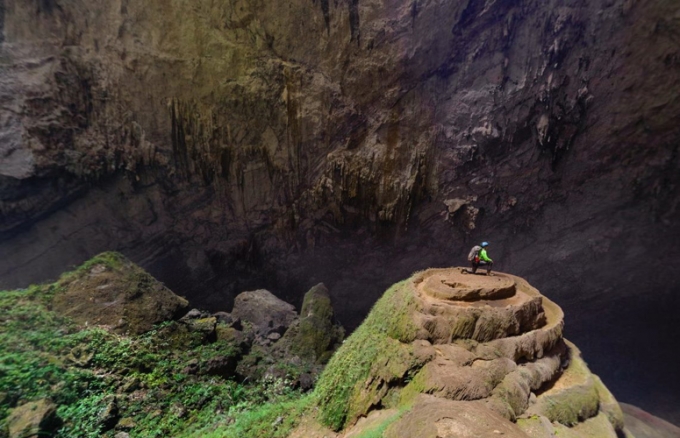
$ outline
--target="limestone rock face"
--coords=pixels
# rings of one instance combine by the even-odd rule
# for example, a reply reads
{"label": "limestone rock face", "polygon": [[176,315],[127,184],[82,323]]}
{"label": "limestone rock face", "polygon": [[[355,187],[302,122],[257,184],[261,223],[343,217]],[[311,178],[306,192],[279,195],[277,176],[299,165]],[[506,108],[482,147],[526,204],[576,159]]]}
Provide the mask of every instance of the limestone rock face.
{"label": "limestone rock face", "polygon": [[[630,307],[644,307],[644,296],[655,293],[658,307],[646,310],[655,324],[641,323],[626,336],[645,330],[663,331],[656,312],[670,307],[679,280],[672,270],[658,268],[657,254],[664,254],[667,266],[678,266],[680,133],[678,5],[667,0],[515,0],[388,0],[316,1],[198,0],[193,2],[65,0],[2,0],[0,24],[0,290],[49,279],[102,251],[118,249],[198,307],[229,308],[238,292],[263,288],[280,291],[285,300],[299,302],[302,290],[322,280],[334,291],[339,319],[353,329],[387,286],[417,269],[448,264],[467,253],[472,240],[492,240],[503,269],[520,273],[583,314],[583,341],[595,325],[605,329],[600,312],[583,307],[584,300],[630,299]],[[652,348],[670,356],[675,349],[661,345]],[[661,337],[648,332],[639,347]],[[678,363],[676,355],[658,362]],[[645,276],[655,270],[655,283]]]}
{"label": "limestone rock face", "polygon": [[51,304],[54,311],[85,325],[107,325],[119,333],[140,334],[153,328],[154,324],[178,318],[186,311],[188,304],[187,300],[176,295],[156,279],[118,253],[104,253],[92,259],[74,271],[64,275],[55,286],[56,292]]}
{"label": "limestone rock face", "polygon": [[[472,274],[461,268],[426,270],[393,287],[378,302],[365,322],[343,345],[332,359],[318,382],[319,420],[349,437],[367,430],[358,418],[382,418],[386,437],[475,437],[496,435],[539,438],[555,436],[613,438],[625,436],[623,414],[616,400],[598,378],[590,372],[576,347],[562,337],[564,316],[560,308],[519,277],[498,273],[491,276]],[[490,291],[481,297],[478,290]]]}

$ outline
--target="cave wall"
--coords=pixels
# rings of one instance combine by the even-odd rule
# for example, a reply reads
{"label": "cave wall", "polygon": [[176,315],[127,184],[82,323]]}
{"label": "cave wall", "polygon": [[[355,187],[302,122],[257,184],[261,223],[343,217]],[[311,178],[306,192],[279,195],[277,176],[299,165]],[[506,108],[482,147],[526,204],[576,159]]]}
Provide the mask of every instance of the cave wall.
{"label": "cave wall", "polygon": [[[651,391],[662,383],[640,376],[638,362],[625,368],[630,345],[602,345],[601,338],[620,334],[637,339],[638,354],[670,373],[678,330],[664,315],[678,307],[679,277],[673,268],[680,262],[678,212],[680,122],[680,7],[668,1],[404,0],[182,1],[0,0],[0,288],[10,288],[48,279],[102,250],[120,250],[198,306],[228,309],[236,292],[264,286],[296,303],[308,287],[322,280],[331,288],[342,323],[355,327],[386,286],[420,268],[462,264],[471,244],[488,239],[499,269],[526,277],[565,308],[568,331],[609,386],[626,402],[638,392],[621,383],[638,376]],[[613,383],[601,369],[615,361],[623,367]],[[680,420],[671,407],[662,413],[642,403],[648,410]]]}

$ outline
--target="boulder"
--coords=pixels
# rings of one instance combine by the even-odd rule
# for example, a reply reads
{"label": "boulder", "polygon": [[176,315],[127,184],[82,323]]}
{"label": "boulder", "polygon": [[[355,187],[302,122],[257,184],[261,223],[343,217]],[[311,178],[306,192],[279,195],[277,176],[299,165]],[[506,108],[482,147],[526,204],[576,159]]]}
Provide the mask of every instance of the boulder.
{"label": "boulder", "polygon": [[217,324],[215,332],[217,341],[230,344],[238,349],[240,353],[249,352],[255,340],[255,333],[242,331],[232,327],[226,326],[222,324]]}
{"label": "boulder", "polygon": [[291,353],[313,361],[325,362],[344,337],[344,329],[334,322],[334,313],[329,292],[322,282],[309,290],[305,295],[299,321],[292,325],[284,337],[284,341],[289,347]]}
{"label": "boulder", "polygon": [[234,307],[231,314],[234,319],[238,319],[251,324],[254,332],[259,336],[265,338],[272,332],[283,334],[297,317],[294,306],[276,297],[270,292],[266,290],[255,290],[241,293],[236,297]]}
{"label": "boulder", "polygon": [[220,376],[225,378],[229,378],[234,376],[238,362],[239,356],[221,356],[219,357],[214,357],[207,360],[201,367],[201,374]]}
{"label": "boulder", "polygon": [[56,413],[57,407],[54,403],[47,399],[36,400],[19,406],[10,411],[7,421],[9,432],[9,438],[37,438],[41,436],[49,436],[60,427],[61,421]]}
{"label": "boulder", "polygon": [[191,332],[195,332],[201,335],[202,339],[207,340],[214,340],[215,336],[215,330],[217,323],[216,317],[208,317],[206,318],[194,319],[187,322],[188,327]]}
{"label": "boulder", "polygon": [[104,430],[109,430],[113,428],[116,424],[119,418],[119,410],[117,400],[115,396],[108,396],[105,400],[106,404],[105,408],[99,413],[99,422],[102,426]]}
{"label": "boulder", "polygon": [[136,427],[136,423],[135,422],[132,418],[126,417],[120,420],[117,424],[115,428],[117,430],[119,430],[125,432],[129,431]]}
{"label": "boulder", "polygon": [[207,313],[194,308],[195,309],[192,309],[184,315],[181,319],[182,320],[190,320],[204,318],[208,316]]}
{"label": "boulder", "polygon": [[177,318],[185,312],[188,305],[187,300],[178,296],[149,274],[120,254],[111,252],[98,255],[73,271],[63,275],[57,283],[57,291],[52,302],[52,308],[55,312],[73,319],[81,324],[107,326],[117,333],[141,334],[153,328],[154,324]]}
{"label": "boulder", "polygon": [[216,318],[218,323],[223,324],[227,326],[231,326],[238,330],[242,330],[241,321],[233,317],[230,313],[226,312],[217,312],[212,315]]}

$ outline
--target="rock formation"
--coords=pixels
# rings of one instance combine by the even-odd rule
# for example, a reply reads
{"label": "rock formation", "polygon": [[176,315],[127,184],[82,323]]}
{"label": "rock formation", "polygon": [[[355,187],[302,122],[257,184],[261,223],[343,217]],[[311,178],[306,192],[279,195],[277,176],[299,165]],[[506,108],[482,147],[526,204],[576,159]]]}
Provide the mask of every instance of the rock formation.
{"label": "rock formation", "polygon": [[[392,287],[376,305],[365,321],[337,352],[320,378],[316,392],[319,402],[319,420],[349,438],[371,431],[383,437],[486,437],[497,436],[544,438],[559,436],[578,438],[633,437],[625,428],[621,408],[600,379],[589,371],[577,347],[563,338],[564,316],[562,310],[519,277],[499,273],[492,276],[476,275],[459,268],[426,270]],[[311,430],[297,430],[300,437]],[[320,431],[318,437],[329,432]]]}
{"label": "rock formation", "polygon": [[323,284],[318,284],[306,294],[302,314],[298,316],[293,306],[280,300],[266,289],[238,294],[233,312],[212,313],[195,309],[186,312],[187,301],[173,293],[141,268],[117,253],[104,253],[93,258],[53,283],[0,292],[0,438],[58,437],[147,438],[204,436],[206,431],[224,437],[275,436],[262,432],[247,432],[250,427],[276,429],[271,423],[284,413],[287,417],[286,427],[292,428],[299,414],[308,406],[309,392],[328,359],[341,342],[345,331],[336,322],[328,291]]}
{"label": "rock formation", "polygon": [[43,399],[32,402],[26,403],[13,409],[10,413],[7,420],[8,426],[8,434],[9,438],[37,438],[41,436],[50,436],[61,425],[60,420],[56,414],[57,406],[49,400]]}
{"label": "rock formation", "polygon": [[[298,305],[306,288],[321,281],[332,287],[341,321],[354,328],[385,287],[416,269],[452,263],[478,236],[493,241],[506,270],[520,273],[581,314],[574,335],[602,366],[627,354],[630,345],[664,355],[656,364],[677,364],[677,352],[662,334],[675,324],[657,316],[677,304],[678,276],[670,269],[657,269],[657,254],[670,266],[677,265],[680,116],[677,4],[665,0],[519,1],[374,0],[265,2],[256,0],[194,1],[1,0],[0,13],[0,288],[13,288],[50,278],[104,250],[120,250],[197,306],[225,309],[240,291],[269,288]],[[587,330],[609,330],[597,306],[607,301],[613,325],[620,324],[628,308],[641,309],[619,349],[592,344]],[[624,364],[620,383],[646,377]],[[677,395],[666,383],[656,388]]]}
{"label": "rock formation", "polygon": [[75,270],[61,277],[59,281],[51,287],[55,291],[51,303],[52,310],[83,325],[108,326],[118,333],[140,334],[152,329],[155,324],[178,318],[185,313],[188,305],[187,300],[178,296],[142,269],[118,253],[104,253],[95,257]]}
{"label": "rock formation", "polygon": [[298,316],[295,310],[294,306],[279,299],[270,292],[265,290],[252,291],[244,292],[238,295],[235,300],[235,304],[231,315],[233,319],[246,321],[251,324],[255,334],[264,338],[274,333],[278,334],[279,336],[283,335]]}

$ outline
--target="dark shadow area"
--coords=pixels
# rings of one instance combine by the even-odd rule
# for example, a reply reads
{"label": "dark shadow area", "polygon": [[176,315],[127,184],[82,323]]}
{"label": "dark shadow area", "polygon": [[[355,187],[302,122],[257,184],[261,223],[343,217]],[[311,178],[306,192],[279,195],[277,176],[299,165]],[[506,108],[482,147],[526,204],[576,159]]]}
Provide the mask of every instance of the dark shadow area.
{"label": "dark shadow area", "polygon": [[582,309],[565,306],[566,336],[582,350],[584,358],[593,372],[599,375],[619,401],[633,404],[676,425],[680,425],[680,415],[677,408],[680,404],[680,381],[677,377],[680,360],[679,338],[680,332],[677,316],[680,300],[676,291],[647,291],[647,293],[618,299],[599,306],[597,313],[585,314]]}

